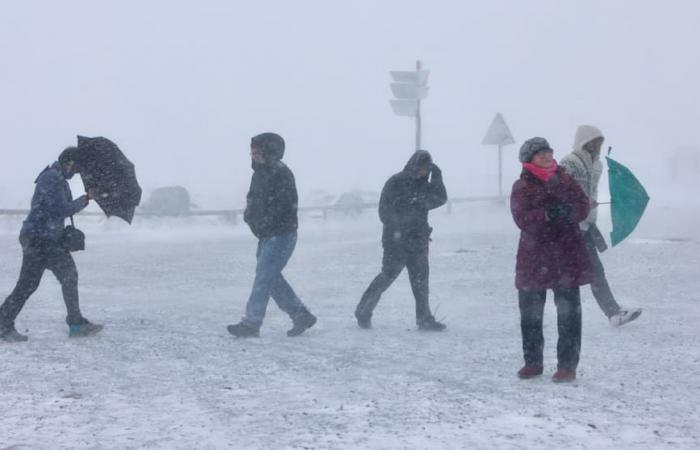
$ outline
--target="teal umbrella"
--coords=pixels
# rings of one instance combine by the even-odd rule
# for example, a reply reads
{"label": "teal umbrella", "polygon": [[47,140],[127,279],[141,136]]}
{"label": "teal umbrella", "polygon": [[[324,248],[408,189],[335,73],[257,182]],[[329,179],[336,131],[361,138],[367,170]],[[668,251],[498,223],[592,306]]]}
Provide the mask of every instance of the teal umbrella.
{"label": "teal umbrella", "polygon": [[611,212],[613,228],[611,235],[611,241],[613,246],[618,244],[633,232],[639,222],[649,201],[649,197],[645,189],[629,169],[608,156],[606,158],[608,165],[609,186],[611,198]]}

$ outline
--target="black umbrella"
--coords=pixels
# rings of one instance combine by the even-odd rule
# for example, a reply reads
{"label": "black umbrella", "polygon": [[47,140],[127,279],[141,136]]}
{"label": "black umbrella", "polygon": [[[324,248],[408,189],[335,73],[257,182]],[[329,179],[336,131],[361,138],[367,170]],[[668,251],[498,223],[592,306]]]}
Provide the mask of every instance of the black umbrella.
{"label": "black umbrella", "polygon": [[78,150],[76,162],[80,167],[80,174],[86,190],[93,188],[96,192],[95,200],[108,217],[117,216],[131,224],[136,206],[140,203],[142,191],[136,179],[134,166],[113,142],[103,137],[90,138],[78,135]]}

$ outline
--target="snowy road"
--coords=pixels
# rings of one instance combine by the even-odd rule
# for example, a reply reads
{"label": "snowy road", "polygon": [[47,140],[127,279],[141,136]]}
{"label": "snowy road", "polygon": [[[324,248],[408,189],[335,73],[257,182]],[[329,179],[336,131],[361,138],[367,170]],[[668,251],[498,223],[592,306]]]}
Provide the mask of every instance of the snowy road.
{"label": "snowy road", "polygon": [[[416,332],[411,292],[404,273],[382,299],[371,332],[358,329],[351,314],[361,293],[380,267],[379,229],[374,216],[346,222],[303,223],[297,250],[285,274],[320,322],[301,338],[287,339],[288,319],[271,303],[261,339],[235,340],[226,333],[225,325],[240,319],[254,270],[254,242],[244,228],[210,225],[105,230],[99,225],[87,230],[89,251],[78,254],[83,312],[89,318],[107,325],[102,335],[92,339],[68,340],[59,286],[49,273],[20,316],[16,326],[31,337],[26,344],[0,345],[0,449],[111,448],[468,448],[472,449],[515,448],[700,448],[700,332],[700,243],[696,240],[660,239],[650,231],[603,255],[612,286],[621,303],[645,308],[641,319],[621,329],[610,328],[587,288],[583,288],[584,326],[582,357],[577,382],[558,386],[548,380],[555,367],[556,326],[552,301],[547,304],[545,376],[528,382],[514,376],[521,363],[517,302],[512,275],[517,236],[506,210],[475,223],[467,213],[434,215],[435,236],[431,252],[432,305],[449,327],[442,335]],[[10,225],[0,235],[0,296],[4,298],[15,284],[20,262],[20,249]]]}

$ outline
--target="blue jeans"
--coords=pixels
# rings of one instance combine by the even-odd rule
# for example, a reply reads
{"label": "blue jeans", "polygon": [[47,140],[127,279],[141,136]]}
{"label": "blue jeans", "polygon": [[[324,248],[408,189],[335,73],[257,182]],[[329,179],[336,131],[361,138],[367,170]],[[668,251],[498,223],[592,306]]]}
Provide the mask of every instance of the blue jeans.
{"label": "blue jeans", "polygon": [[293,318],[305,312],[306,308],[281,273],[292,255],[297,241],[297,233],[293,232],[288,234],[266,238],[259,240],[256,254],[257,260],[255,280],[246,308],[246,315],[242,321],[247,324],[258,327],[262,324],[270,296],[274,299],[280,309]]}

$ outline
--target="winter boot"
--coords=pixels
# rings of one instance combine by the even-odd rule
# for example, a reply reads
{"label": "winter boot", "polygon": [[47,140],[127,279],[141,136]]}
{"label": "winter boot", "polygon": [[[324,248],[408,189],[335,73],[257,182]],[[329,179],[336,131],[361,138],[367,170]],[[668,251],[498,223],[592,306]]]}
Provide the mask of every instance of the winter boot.
{"label": "winter boot", "polygon": [[317,318],[307,310],[304,310],[302,313],[292,319],[293,321],[293,328],[287,331],[287,337],[295,337],[300,335],[307,329],[311,328],[317,322]]}
{"label": "winter boot", "polygon": [[520,379],[530,379],[538,376],[543,373],[543,365],[525,365],[519,370],[517,374]]}
{"label": "winter boot", "polygon": [[69,338],[86,337],[94,335],[100,332],[105,327],[100,324],[94,324],[86,320],[83,322],[85,323],[69,325]]}
{"label": "winter boot", "polygon": [[371,315],[367,316],[358,315],[356,312],[355,315],[357,322],[358,326],[362,329],[371,329],[372,327],[371,319]]}
{"label": "winter boot", "polygon": [[238,338],[256,337],[260,337],[259,330],[259,326],[250,325],[243,322],[239,322],[238,324],[230,325],[226,326],[229,333]]}
{"label": "winter boot", "polygon": [[0,328],[0,341],[9,343],[24,342],[28,340],[28,337],[19,333],[14,326],[11,326],[6,328]]}
{"label": "winter boot", "polygon": [[571,382],[576,379],[576,369],[558,368],[552,377],[552,381],[556,383],[560,383]]}
{"label": "winter boot", "polygon": [[610,317],[609,322],[610,320],[611,325],[619,327],[636,319],[640,316],[642,312],[642,308],[634,308],[630,309],[622,309],[616,314]]}
{"label": "winter boot", "polygon": [[420,320],[417,323],[419,330],[424,331],[442,331],[446,329],[446,325],[440,322],[436,321],[434,317],[431,316]]}

